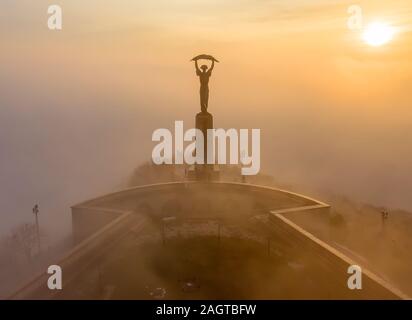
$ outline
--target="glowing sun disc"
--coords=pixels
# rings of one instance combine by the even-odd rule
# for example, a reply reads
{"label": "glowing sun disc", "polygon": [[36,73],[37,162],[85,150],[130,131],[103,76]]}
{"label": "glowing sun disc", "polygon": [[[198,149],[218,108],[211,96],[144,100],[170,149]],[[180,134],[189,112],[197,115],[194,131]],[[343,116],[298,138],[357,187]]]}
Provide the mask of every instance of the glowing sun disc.
{"label": "glowing sun disc", "polygon": [[367,26],[367,27],[363,34],[363,38],[366,43],[372,46],[380,46],[385,44],[392,40],[394,35],[394,31],[392,27],[384,23],[376,22]]}

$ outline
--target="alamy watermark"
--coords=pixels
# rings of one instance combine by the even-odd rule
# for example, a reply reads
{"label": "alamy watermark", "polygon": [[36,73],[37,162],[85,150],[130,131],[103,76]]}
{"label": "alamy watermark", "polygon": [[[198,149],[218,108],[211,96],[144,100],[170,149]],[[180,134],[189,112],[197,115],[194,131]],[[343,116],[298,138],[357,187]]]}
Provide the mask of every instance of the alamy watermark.
{"label": "alamy watermark", "polygon": [[352,265],[348,267],[347,273],[352,275],[347,279],[347,285],[350,290],[361,290],[362,288],[362,269],[360,266],[356,265]]}
{"label": "alamy watermark", "polygon": [[58,265],[52,265],[48,267],[47,273],[51,275],[48,279],[47,284],[48,288],[51,290],[62,290],[62,270],[60,266]]}
{"label": "alamy watermark", "polygon": [[62,8],[58,5],[50,5],[47,10],[48,16],[47,25],[50,30],[62,30],[63,22]]}
{"label": "alamy watermark", "polygon": [[[190,165],[199,164],[242,164],[241,175],[256,175],[260,170],[260,129],[241,129],[207,129],[206,138],[201,130],[192,128],[184,132],[183,121],[175,121],[174,137],[170,130],[163,128],[155,130],[152,135],[152,141],[159,142],[154,148],[152,152],[152,159],[155,164],[186,164]],[[229,142],[229,156],[227,156],[227,142]],[[251,144],[249,149],[249,133],[251,136]],[[190,144],[185,146],[185,142]]]}
{"label": "alamy watermark", "polygon": [[351,30],[361,30],[363,27],[363,11],[361,6],[357,5],[352,5],[348,7],[347,13],[350,15],[347,21],[347,27]]}

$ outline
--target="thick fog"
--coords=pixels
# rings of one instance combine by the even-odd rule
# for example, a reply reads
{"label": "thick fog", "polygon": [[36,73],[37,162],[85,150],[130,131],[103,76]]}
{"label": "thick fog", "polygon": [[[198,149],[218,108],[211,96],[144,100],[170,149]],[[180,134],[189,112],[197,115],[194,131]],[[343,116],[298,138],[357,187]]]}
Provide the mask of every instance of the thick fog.
{"label": "thick fog", "polygon": [[[373,52],[357,42],[357,37],[345,28],[346,0],[329,5],[321,1],[312,7],[298,0],[293,10],[271,2],[260,3],[251,12],[243,1],[236,11],[225,5],[221,7],[202,4],[204,10],[189,9],[181,3],[126,6],[124,2],[108,1],[115,9],[92,2],[82,7],[79,1],[63,2],[64,26],[62,31],[52,32],[46,28],[47,2],[20,1],[17,7],[6,1],[0,5],[2,13],[0,55],[2,63],[0,67],[0,234],[5,234],[18,223],[33,221],[32,207],[37,203],[40,207],[40,224],[52,238],[70,233],[70,206],[88,198],[124,187],[135,167],[150,159],[153,146],[151,135],[156,128],[173,128],[174,120],[184,120],[186,128],[194,126],[194,116],[200,109],[198,99],[198,82],[190,59],[198,53],[211,53],[219,59],[211,79],[209,111],[214,115],[215,128],[261,128],[262,171],[272,174],[277,180],[343,195],[368,203],[412,210],[411,188],[412,138],[410,94],[412,36],[406,27],[390,47]],[[397,1],[398,7],[410,12],[407,2]],[[369,1],[364,1],[368,9],[380,11]],[[404,15],[399,15],[401,23],[409,23]]]}

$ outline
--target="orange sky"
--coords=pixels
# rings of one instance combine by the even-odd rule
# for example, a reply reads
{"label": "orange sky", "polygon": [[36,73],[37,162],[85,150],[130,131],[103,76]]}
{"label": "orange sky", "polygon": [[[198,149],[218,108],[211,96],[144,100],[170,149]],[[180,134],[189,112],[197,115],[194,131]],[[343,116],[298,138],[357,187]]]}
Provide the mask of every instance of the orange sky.
{"label": "orange sky", "polygon": [[359,31],[350,31],[346,26],[350,1],[287,1],[287,5],[275,1],[195,1],[146,1],[106,1],[104,6],[98,1],[63,1],[64,30],[56,35],[45,28],[45,9],[47,1],[40,1],[32,5],[29,0],[19,2],[21,13],[16,7],[12,11],[21,18],[14,19],[11,15],[2,24],[8,27],[1,31],[6,39],[2,44],[2,55],[9,59],[9,73],[21,70],[13,70],[17,65],[27,73],[27,77],[37,77],[44,69],[48,76],[40,82],[47,89],[53,84],[62,87],[64,82],[75,83],[83,82],[92,83],[96,89],[108,85],[130,99],[157,94],[160,86],[164,97],[189,101],[186,92],[196,85],[189,77],[193,67],[186,61],[199,52],[211,52],[223,60],[215,86],[221,91],[215,93],[221,104],[228,100],[238,104],[244,101],[244,97],[236,97],[236,92],[240,86],[256,104],[263,107],[264,102],[271,99],[288,98],[296,91],[333,103],[374,102],[366,108],[382,108],[390,102],[404,104],[408,91],[404,84],[410,79],[412,40],[410,30],[412,3],[406,1],[358,1],[363,9],[365,23],[376,20],[386,21],[400,29],[392,43],[380,48],[369,48],[361,39]]}

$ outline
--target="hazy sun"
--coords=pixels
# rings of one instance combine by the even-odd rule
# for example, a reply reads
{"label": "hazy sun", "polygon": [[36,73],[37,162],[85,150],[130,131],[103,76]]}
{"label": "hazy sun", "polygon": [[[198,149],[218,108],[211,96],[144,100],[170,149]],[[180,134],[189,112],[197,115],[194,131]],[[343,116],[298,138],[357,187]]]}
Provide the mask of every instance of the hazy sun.
{"label": "hazy sun", "polygon": [[390,26],[384,23],[376,22],[369,25],[368,25],[363,34],[363,38],[366,43],[372,46],[380,46],[385,44],[392,40],[394,35],[394,29]]}

